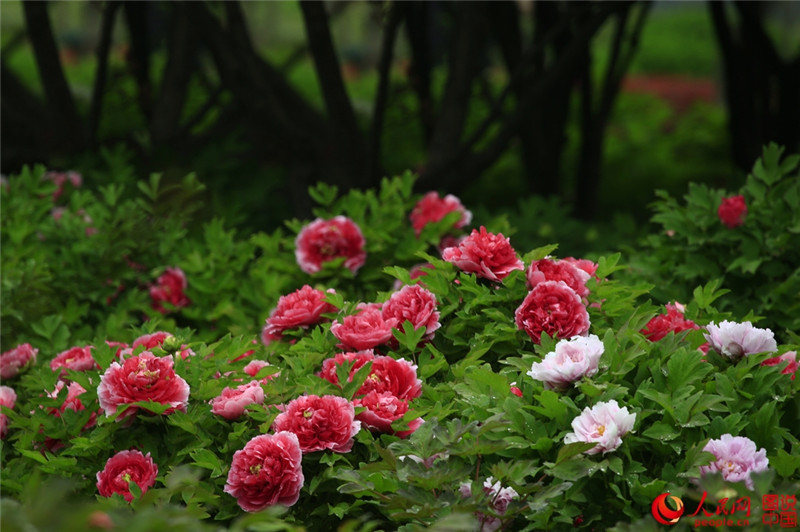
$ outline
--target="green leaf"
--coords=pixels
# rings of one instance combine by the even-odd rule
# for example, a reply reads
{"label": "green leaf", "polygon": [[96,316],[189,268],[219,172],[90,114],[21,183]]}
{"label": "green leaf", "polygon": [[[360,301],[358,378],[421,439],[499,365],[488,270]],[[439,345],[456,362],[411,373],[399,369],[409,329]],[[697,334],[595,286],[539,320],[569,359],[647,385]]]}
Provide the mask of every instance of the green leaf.
{"label": "green leaf", "polygon": [[597,442],[576,442],[574,443],[566,444],[559,450],[555,464],[557,465],[577,455],[581,454],[590,449],[594,448],[597,444]]}

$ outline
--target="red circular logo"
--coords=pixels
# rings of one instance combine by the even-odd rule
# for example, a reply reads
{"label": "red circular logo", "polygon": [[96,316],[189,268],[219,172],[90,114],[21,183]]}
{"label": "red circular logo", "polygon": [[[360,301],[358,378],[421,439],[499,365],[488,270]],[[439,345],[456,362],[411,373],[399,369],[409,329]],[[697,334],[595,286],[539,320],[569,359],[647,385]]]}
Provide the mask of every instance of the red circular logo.
{"label": "red circular logo", "polygon": [[[684,505],[682,500],[678,497],[672,496],[668,493],[663,493],[656,497],[651,506],[651,512],[656,521],[665,525],[671,525],[676,524],[684,511]],[[668,497],[674,504],[676,509],[671,509],[667,504]]]}

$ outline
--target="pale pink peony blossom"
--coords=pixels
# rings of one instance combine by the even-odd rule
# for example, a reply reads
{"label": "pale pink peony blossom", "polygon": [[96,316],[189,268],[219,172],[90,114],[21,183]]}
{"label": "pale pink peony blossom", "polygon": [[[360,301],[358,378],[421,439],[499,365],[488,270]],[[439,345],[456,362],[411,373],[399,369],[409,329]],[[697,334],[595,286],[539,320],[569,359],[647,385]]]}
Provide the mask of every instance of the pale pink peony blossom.
{"label": "pale pink peony blossom", "polygon": [[[15,407],[17,396],[15,392],[11,387],[5,386],[0,386],[0,406],[6,407],[12,409]],[[4,439],[8,431],[8,420],[6,414],[0,413],[0,439]]]}
{"label": "pale pink peony blossom", "polygon": [[499,281],[505,278],[514,270],[524,270],[524,264],[518,257],[508,238],[500,234],[489,233],[482,225],[479,230],[473,230],[471,234],[456,247],[446,248],[442,253],[443,259],[454,264],[463,271],[493,281]]}
{"label": "pale pink peony blossom", "polygon": [[757,450],[755,442],[745,437],[735,437],[730,434],[724,434],[718,439],[709,441],[703,450],[711,453],[716,457],[716,461],[708,465],[700,467],[701,476],[719,471],[725,480],[731,482],[739,482],[744,481],[749,489],[753,490],[753,482],[749,475],[754,472],[761,472],[767,470],[769,463],[765,449]]}
{"label": "pale pink peony blossom", "polygon": [[594,447],[584,452],[588,454],[607,453],[615,450],[621,445],[623,436],[632,430],[636,417],[635,413],[629,413],[626,407],[620,408],[615,399],[608,402],[599,402],[591,408],[585,408],[582,413],[573,420],[571,425],[574,432],[569,433],[565,436],[564,443],[568,444],[577,442],[598,443]]}
{"label": "pale pink peony blossom", "polygon": [[454,224],[454,228],[458,229],[468,225],[472,218],[472,213],[463,206],[459,198],[451,194],[441,198],[436,190],[426,193],[415,206],[410,215],[410,220],[417,236],[419,236],[426,225],[432,223],[440,221],[446,217],[450,212],[460,212],[461,216],[458,221]]}
{"label": "pale pink peony blossom", "polygon": [[295,241],[295,252],[297,263],[304,272],[312,274],[321,270],[323,264],[340,257],[345,257],[344,267],[349,269],[355,274],[366,261],[365,240],[359,227],[349,218],[342,216],[337,216],[330,220],[325,220],[318,218],[304,227],[298,235]]}
{"label": "pale pink peony blossom", "polygon": [[526,374],[535,380],[543,381],[547,389],[564,389],[571,383],[585,377],[590,377],[597,373],[599,360],[604,352],[604,345],[595,334],[586,337],[575,336],[568,340],[561,340],[555,345],[555,350],[547,354],[542,361],[533,363],[531,370]]}
{"label": "pale pink peony blossom", "polygon": [[212,413],[219,415],[229,420],[238,418],[244,414],[247,406],[253,404],[263,404],[265,396],[262,388],[259,382],[254,380],[247,384],[241,385],[234,389],[227,387],[222,391],[220,395],[211,400]]}
{"label": "pale pink peony blossom", "polygon": [[255,512],[277,504],[288,506],[295,504],[299,498],[299,493],[305,481],[301,465],[302,455],[297,436],[291,432],[283,431],[272,435],[259,435],[250,440],[243,449],[235,452],[223,491],[236,498],[239,505],[244,511]]}
{"label": "pale pink peony blossom", "polygon": [[24,343],[8,351],[4,352],[0,355],[0,378],[4,379],[9,379],[14,377],[29,366],[35,364],[38,351],[38,349],[34,348],[28,343]]}
{"label": "pale pink peony blossom", "polygon": [[717,352],[733,360],[737,360],[745,356],[757,353],[770,352],[777,352],[777,346],[773,332],[769,329],[756,328],[749,322],[738,323],[729,321],[723,321],[717,326],[713,321],[705,327],[708,332],[704,335],[706,339]]}
{"label": "pale pink peony blossom", "polygon": [[[493,511],[499,516],[504,516],[511,501],[518,498],[519,494],[511,487],[504,488],[500,481],[494,481],[494,478],[490,476],[483,482],[483,492],[489,499]],[[481,524],[480,532],[494,532],[500,529],[502,525],[502,521],[500,518],[480,512],[476,512],[476,516]],[[460,484],[459,491],[462,497],[472,497],[472,488],[471,483],[467,481]]]}

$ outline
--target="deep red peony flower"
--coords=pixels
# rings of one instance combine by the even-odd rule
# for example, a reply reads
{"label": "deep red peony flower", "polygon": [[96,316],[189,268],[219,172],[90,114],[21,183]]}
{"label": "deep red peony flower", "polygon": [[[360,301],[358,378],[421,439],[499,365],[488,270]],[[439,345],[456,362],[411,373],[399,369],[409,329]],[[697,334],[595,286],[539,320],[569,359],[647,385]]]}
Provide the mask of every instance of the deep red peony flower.
{"label": "deep red peony flower", "polygon": [[9,379],[14,377],[20,373],[26,367],[35,363],[38,350],[34,348],[28,343],[24,343],[10,350],[0,354],[0,379]]}
{"label": "deep red peony flower", "polygon": [[254,380],[247,384],[241,385],[234,389],[227,387],[220,394],[210,402],[212,406],[212,413],[219,415],[227,419],[235,419],[243,415],[247,406],[251,404],[262,404],[264,401],[264,392],[259,381]]}
{"label": "deep red peony flower", "polygon": [[584,335],[588,333],[590,324],[588,313],[578,294],[562,281],[546,281],[536,285],[529,293],[515,312],[515,320],[519,329],[524,330],[538,345],[543,331],[553,337],[564,339],[577,335]]}
{"label": "deep red peony flower", "polygon": [[789,351],[779,356],[768,358],[761,363],[762,366],[772,366],[781,365],[784,363],[788,364],[781,370],[781,374],[790,375],[790,379],[794,380],[798,369],[797,354],[795,351]]}
{"label": "deep red peony flower", "polygon": [[325,298],[328,293],[335,294],[335,289],[329,289],[325,292],[315,289],[308,285],[304,285],[301,289],[279,298],[276,308],[271,312],[261,336],[272,340],[279,339],[283,331],[298,327],[306,328],[324,320],[322,314],[337,311],[336,307],[326,302]]}
{"label": "deep red peony flower", "polygon": [[426,225],[440,221],[448,214],[452,212],[461,212],[461,218],[455,223],[454,228],[458,229],[468,225],[472,218],[471,212],[467,210],[456,196],[452,195],[448,195],[441,199],[437,191],[431,191],[424,195],[413,209],[409,217],[416,234],[418,237]]}
{"label": "deep red peony flower", "polygon": [[338,366],[343,365],[345,361],[352,362],[353,366],[351,367],[349,380],[351,380],[356,371],[375,358],[372,350],[366,350],[362,351],[356,352],[339,353],[334,356],[323,361],[322,370],[317,374],[322,378],[334,384],[339,383],[336,371]]}
{"label": "deep red peony flower", "polygon": [[224,491],[236,498],[239,505],[244,511],[255,512],[277,504],[291,506],[297,502],[304,480],[301,464],[302,454],[297,435],[285,431],[270,435],[256,436],[247,443],[243,449],[235,451]]}
{"label": "deep red peony flower", "polygon": [[173,337],[173,335],[167,332],[162,331],[158,331],[151,334],[146,334],[139,337],[133,342],[132,346],[133,350],[142,345],[146,351],[157,347],[162,347],[167,339]]}
{"label": "deep red peony flower", "polygon": [[524,266],[511,245],[509,239],[500,234],[488,233],[482,225],[479,230],[473,230],[469,236],[456,247],[451,247],[444,250],[442,254],[443,259],[454,264],[463,271],[494,281],[503,280],[512,270],[523,270]]}
{"label": "deep red peony flower", "polygon": [[365,241],[360,229],[352,220],[343,216],[337,216],[330,220],[325,220],[318,218],[303,228],[298,235],[295,242],[295,253],[297,262],[303,271],[310,274],[320,271],[322,264],[340,257],[345,257],[344,266],[349,269],[355,274],[366,261],[366,253],[364,249]]}
{"label": "deep red peony flower", "polygon": [[338,319],[333,322],[330,330],[339,341],[343,347],[358,350],[370,349],[388,342],[393,338],[392,329],[398,325],[397,318],[384,318],[381,310],[373,304],[359,304],[360,313],[344,317],[341,324]]}
{"label": "deep red peony flower", "polygon": [[324,396],[310,395],[303,395],[289,402],[285,407],[284,411],[275,418],[272,427],[276,432],[287,431],[294,433],[298,439],[301,451],[305,453],[328,449],[340,453],[345,453],[351,450],[354,442],[353,438],[360,429],[360,422],[355,420],[354,405],[345,398],[329,395]]}
{"label": "deep red peony flower", "polygon": [[658,341],[665,337],[669,332],[677,333],[683,331],[695,329],[700,329],[693,321],[686,319],[683,313],[683,306],[677,303],[673,304],[667,303],[666,308],[667,312],[656,316],[649,321],[645,327],[640,332],[652,342]]}
{"label": "deep red peony flower", "polygon": [[729,228],[733,228],[743,225],[747,211],[747,206],[743,195],[739,195],[726,198],[723,198],[718,210],[718,215],[721,222]]}
{"label": "deep red peony flower", "polygon": [[563,281],[581,297],[587,297],[589,293],[586,283],[590,277],[587,272],[568,261],[545,258],[534,262],[529,267],[526,272],[528,283],[531,288],[544,281]]}
{"label": "deep red peony flower", "polygon": [[110,497],[116,493],[121,495],[129,502],[133,501],[133,495],[130,491],[129,483],[134,482],[140,489],[143,494],[155,484],[158,468],[151,458],[150,453],[143,455],[139,450],[133,450],[122,451],[109,458],[103,470],[97,473],[97,487],[101,496]]}
{"label": "deep red peony flower", "polygon": [[440,328],[439,315],[436,298],[433,293],[418,285],[407,285],[397,291],[383,304],[382,313],[384,320],[395,319],[397,323],[396,327],[401,330],[406,320],[410,321],[415,329],[426,328],[425,339],[432,339],[436,330]]}
{"label": "deep red peony flower", "polygon": [[391,428],[392,422],[403,417],[408,410],[409,406],[407,401],[397,398],[390,392],[381,392],[371,391],[363,397],[354,400],[354,405],[367,408],[358,415],[357,419],[371,431],[394,434],[402,438],[406,437],[414,432],[424,422],[421,417],[409,422],[409,430],[395,431]]}
{"label": "deep red peony flower", "polygon": [[185,294],[187,286],[187,280],[183,271],[179,268],[173,268],[169,267],[161,276],[159,276],[155,285],[151,286],[149,290],[152,302],[152,307],[165,315],[168,311],[163,305],[164,302],[168,303],[177,308],[188,306],[191,302]]}
{"label": "deep red peony flower", "polygon": [[51,370],[56,371],[61,368],[62,376],[66,374],[66,370],[83,371],[94,369],[99,369],[99,366],[93,358],[91,354],[92,345],[82,347],[73,347],[58,354],[55,358],[50,361]]}
{"label": "deep red peony flower", "polygon": [[[171,406],[162,415],[167,415],[177,410],[185,411],[188,403],[189,387],[186,381],[174,372],[172,356],[157,357],[148,351],[144,351],[138,355],[128,358],[121,365],[114,361],[101,377],[101,381],[97,392],[100,405],[108,416],[113,415],[119,407],[141,401],[152,401]],[[133,415],[140,409],[136,405],[127,409],[117,420]]]}

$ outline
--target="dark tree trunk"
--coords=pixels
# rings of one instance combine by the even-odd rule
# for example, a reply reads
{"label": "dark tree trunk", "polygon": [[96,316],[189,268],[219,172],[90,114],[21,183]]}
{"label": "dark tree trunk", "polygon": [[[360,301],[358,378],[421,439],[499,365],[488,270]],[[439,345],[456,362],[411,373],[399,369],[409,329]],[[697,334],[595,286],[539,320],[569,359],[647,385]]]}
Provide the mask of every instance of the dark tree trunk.
{"label": "dark tree trunk", "polygon": [[735,23],[726,11],[729,4],[721,2],[708,2],[723,62],[725,83],[725,97],[733,157],[737,165],[744,171],[749,171],[761,152],[762,146],[772,141],[779,143],[794,151],[800,147],[800,61],[800,55],[789,61],[782,60],[764,29],[763,4],[746,2],[734,2],[739,21]]}
{"label": "dark tree trunk", "polygon": [[108,58],[116,14],[119,4],[110,1],[103,10],[101,29],[101,34],[96,53],[97,68],[96,70],[88,121],[88,132],[89,142],[95,147],[98,142],[97,134],[101,115],[106,83],[108,64]]}
{"label": "dark tree trunk", "polygon": [[23,2],[23,6],[29,38],[33,48],[40,80],[44,89],[48,112],[48,124],[54,131],[59,151],[74,151],[84,147],[86,138],[84,126],[78,114],[60,62],[59,50],[54,39],[46,2]]}

